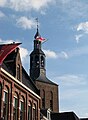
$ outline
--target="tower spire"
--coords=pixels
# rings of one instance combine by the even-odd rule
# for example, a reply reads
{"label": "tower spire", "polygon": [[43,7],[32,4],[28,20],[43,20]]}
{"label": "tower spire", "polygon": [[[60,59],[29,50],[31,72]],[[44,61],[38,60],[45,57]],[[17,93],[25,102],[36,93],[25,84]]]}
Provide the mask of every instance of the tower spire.
{"label": "tower spire", "polygon": [[39,22],[37,17],[36,19],[37,27],[37,32],[39,28],[39,23],[38,25]]}
{"label": "tower spire", "polygon": [[36,40],[37,37],[41,37],[39,33],[39,22],[37,17],[36,19],[37,27],[37,31],[34,37]]}

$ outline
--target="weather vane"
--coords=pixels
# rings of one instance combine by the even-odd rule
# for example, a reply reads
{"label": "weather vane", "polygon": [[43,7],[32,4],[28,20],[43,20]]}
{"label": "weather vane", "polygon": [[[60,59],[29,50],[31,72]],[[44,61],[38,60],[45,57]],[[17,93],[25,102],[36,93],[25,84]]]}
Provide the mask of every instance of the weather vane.
{"label": "weather vane", "polygon": [[42,37],[41,36],[39,33],[39,23],[38,18],[34,19],[36,20],[37,28],[37,32],[34,38],[37,40],[42,42],[42,43],[46,42],[46,39]]}
{"label": "weather vane", "polygon": [[38,18],[36,18],[37,28],[38,30],[39,27],[39,23]]}

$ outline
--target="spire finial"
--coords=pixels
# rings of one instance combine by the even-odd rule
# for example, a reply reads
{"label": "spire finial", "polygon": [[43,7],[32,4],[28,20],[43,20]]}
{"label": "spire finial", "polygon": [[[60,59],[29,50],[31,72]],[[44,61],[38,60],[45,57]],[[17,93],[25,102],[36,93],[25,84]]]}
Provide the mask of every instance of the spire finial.
{"label": "spire finial", "polygon": [[34,37],[36,39],[39,35],[40,37],[39,30],[39,23],[38,18],[34,19],[36,20],[37,26],[37,31]]}
{"label": "spire finial", "polygon": [[36,19],[37,27],[37,32],[39,28],[39,22],[37,17]]}

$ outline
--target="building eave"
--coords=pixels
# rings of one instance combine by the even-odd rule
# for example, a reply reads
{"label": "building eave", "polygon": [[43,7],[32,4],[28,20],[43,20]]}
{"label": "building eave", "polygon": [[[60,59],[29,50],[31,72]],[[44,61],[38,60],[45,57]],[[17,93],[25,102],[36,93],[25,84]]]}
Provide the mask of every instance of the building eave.
{"label": "building eave", "polygon": [[39,99],[41,99],[41,97],[39,96],[34,92],[26,86],[21,82],[14,77],[6,71],[1,67],[0,69],[2,70],[0,71],[10,77],[13,81],[17,83],[28,91]]}

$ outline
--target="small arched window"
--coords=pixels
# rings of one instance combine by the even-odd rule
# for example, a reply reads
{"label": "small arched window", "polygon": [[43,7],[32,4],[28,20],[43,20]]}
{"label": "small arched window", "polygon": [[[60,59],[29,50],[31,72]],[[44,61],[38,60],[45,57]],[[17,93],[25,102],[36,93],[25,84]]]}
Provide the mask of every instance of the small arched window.
{"label": "small arched window", "polygon": [[36,105],[34,103],[33,108],[33,120],[36,120]]}
{"label": "small arched window", "polygon": [[45,91],[43,89],[42,94],[42,108],[45,108]]}
{"label": "small arched window", "polygon": [[18,95],[19,94],[15,93],[13,103],[13,120],[17,120],[18,118]]}
{"label": "small arched window", "polygon": [[20,102],[20,120],[24,120],[25,118],[25,113],[24,115],[25,111],[25,109],[24,105],[25,107],[25,102],[23,97],[21,97]]}
{"label": "small arched window", "polygon": [[8,116],[9,108],[9,90],[7,86],[5,86],[4,94],[3,99],[3,116],[4,120],[8,120]]}
{"label": "small arched window", "polygon": [[41,67],[44,67],[45,65],[45,60],[43,56],[41,56]]}
{"label": "small arched window", "polygon": [[37,68],[39,65],[39,56],[37,54],[35,57],[35,62]]}
{"label": "small arched window", "polygon": [[51,90],[50,95],[50,108],[53,112],[53,92]]}
{"label": "small arched window", "polygon": [[29,100],[28,109],[28,120],[32,120],[32,104]]}

